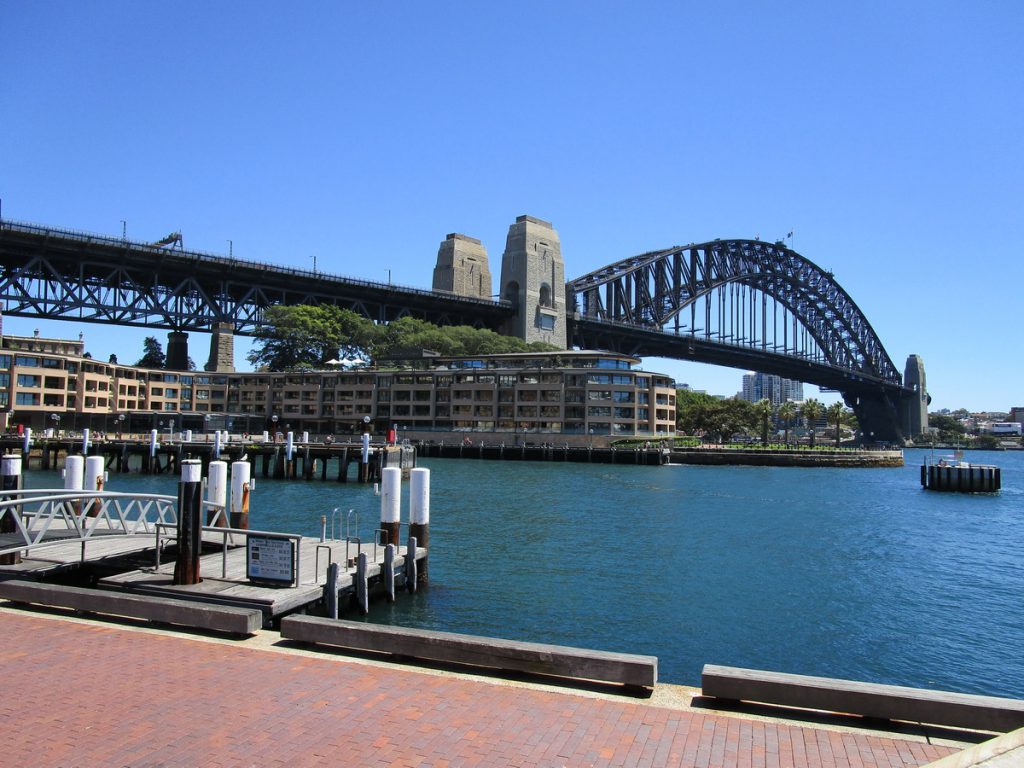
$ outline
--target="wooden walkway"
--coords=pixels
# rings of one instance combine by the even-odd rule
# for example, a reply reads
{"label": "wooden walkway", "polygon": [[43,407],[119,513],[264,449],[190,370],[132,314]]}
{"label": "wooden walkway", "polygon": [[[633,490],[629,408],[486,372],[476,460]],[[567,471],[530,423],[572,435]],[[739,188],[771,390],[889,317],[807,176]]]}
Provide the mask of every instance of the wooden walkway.
{"label": "wooden walkway", "polygon": [[[229,548],[226,554],[220,551],[204,555],[200,560],[201,583],[194,585],[173,585],[174,560],[162,562],[159,568],[145,568],[107,577],[99,581],[99,586],[141,593],[261,609],[268,620],[319,601],[324,597],[328,563],[339,563],[339,582],[341,602],[354,593],[356,569],[349,561],[357,556],[359,547],[354,543],[347,545],[345,541],[330,541],[322,543],[318,539],[302,537],[300,546],[298,585],[293,587],[255,584],[248,581],[246,571],[246,550],[244,546]],[[367,556],[367,579],[372,584],[380,580],[384,563],[384,547],[363,544],[362,550]],[[394,560],[396,571],[405,567],[404,547]],[[427,557],[426,549],[417,549],[416,560],[421,561]],[[204,533],[204,541],[209,542],[220,539],[216,534]]]}

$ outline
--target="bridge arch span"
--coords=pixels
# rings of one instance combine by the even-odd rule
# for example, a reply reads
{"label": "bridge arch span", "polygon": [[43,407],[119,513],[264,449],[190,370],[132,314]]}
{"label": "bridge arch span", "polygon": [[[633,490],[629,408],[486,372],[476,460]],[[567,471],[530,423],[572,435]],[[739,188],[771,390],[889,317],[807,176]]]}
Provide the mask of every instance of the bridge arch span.
{"label": "bridge arch span", "polygon": [[572,307],[582,320],[596,320],[667,332],[711,343],[810,361],[899,388],[902,378],[865,315],[831,274],[783,244],[741,239],[733,239],[678,246],[625,259],[571,281],[567,286]]}

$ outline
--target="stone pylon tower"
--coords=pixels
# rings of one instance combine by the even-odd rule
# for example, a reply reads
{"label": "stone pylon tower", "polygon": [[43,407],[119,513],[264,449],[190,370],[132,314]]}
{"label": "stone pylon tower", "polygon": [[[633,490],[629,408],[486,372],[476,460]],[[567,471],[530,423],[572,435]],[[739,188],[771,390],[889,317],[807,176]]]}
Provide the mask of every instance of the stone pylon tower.
{"label": "stone pylon tower", "polygon": [[903,383],[906,388],[914,390],[913,394],[904,399],[901,405],[902,426],[905,436],[912,439],[920,435],[928,430],[928,405],[931,399],[927,392],[924,366],[922,358],[917,355],[913,354],[908,356],[906,364]]}
{"label": "stone pylon tower", "polygon": [[518,312],[505,329],[505,333],[521,338],[528,342],[542,341],[563,349],[567,347],[565,278],[558,234],[549,222],[523,215],[510,226],[502,261],[500,285],[500,297],[513,303]]}
{"label": "stone pylon tower", "polygon": [[205,366],[205,371],[226,372],[234,372],[233,353],[233,339],[234,327],[232,323],[216,323],[213,328],[211,334],[210,355]]}
{"label": "stone pylon tower", "polygon": [[452,233],[440,244],[433,276],[433,290],[450,292],[458,295],[491,300],[492,295],[491,280],[486,249],[479,240],[462,234]]}

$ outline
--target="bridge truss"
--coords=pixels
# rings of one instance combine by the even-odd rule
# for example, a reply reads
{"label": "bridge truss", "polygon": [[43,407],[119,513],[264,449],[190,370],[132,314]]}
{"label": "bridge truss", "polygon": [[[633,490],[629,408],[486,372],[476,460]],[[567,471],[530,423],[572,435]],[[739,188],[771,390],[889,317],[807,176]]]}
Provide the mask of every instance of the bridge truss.
{"label": "bridge truss", "polygon": [[271,305],[331,304],[350,309],[377,322],[387,322],[408,315],[439,324],[461,324],[497,328],[513,313],[509,304],[338,276],[322,272],[290,268],[193,251],[175,250],[135,241],[3,220],[0,224],[0,310],[3,314],[190,331],[208,331],[220,324],[230,324],[238,335],[253,335],[261,324],[264,310]]}
{"label": "bridge truss", "polygon": [[835,388],[844,379],[900,388],[901,376],[866,317],[831,275],[783,244],[749,240],[718,240],[646,253],[616,263],[572,281],[568,286],[580,337],[593,337],[606,324],[605,335],[622,335],[626,328],[644,332],[657,331],[665,354],[659,354],[648,333],[634,334],[648,354],[676,357],[680,340],[688,340],[692,355],[711,362],[765,370],[758,360],[794,378]]}

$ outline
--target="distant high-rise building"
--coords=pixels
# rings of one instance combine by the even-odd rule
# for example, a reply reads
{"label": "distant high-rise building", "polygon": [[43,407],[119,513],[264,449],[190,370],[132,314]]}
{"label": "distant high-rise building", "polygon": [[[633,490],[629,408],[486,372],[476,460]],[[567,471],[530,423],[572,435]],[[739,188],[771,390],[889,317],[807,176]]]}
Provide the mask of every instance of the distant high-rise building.
{"label": "distant high-rise building", "polygon": [[802,382],[783,378],[779,376],[757,372],[744,374],[740,398],[752,402],[757,402],[763,399],[768,399],[775,406],[787,401],[800,401],[804,399]]}

